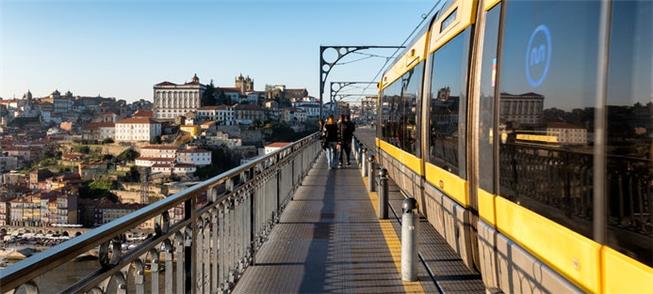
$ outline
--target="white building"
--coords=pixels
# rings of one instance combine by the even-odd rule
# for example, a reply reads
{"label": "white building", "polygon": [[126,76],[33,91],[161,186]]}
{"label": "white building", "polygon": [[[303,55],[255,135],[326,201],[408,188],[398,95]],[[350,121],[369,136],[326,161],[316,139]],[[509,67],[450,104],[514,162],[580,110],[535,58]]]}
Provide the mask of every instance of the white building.
{"label": "white building", "polygon": [[579,144],[583,145],[588,143],[588,138],[587,129],[567,123],[559,122],[551,122],[547,124],[546,132],[547,136],[553,136],[557,138],[558,143],[563,144]]}
{"label": "white building", "polygon": [[211,152],[203,149],[195,148],[186,148],[177,152],[177,163],[190,164],[197,166],[205,166],[211,164],[212,160]]}
{"label": "white building", "polygon": [[311,117],[315,119],[319,117],[320,111],[320,107],[319,103],[315,102],[300,102],[296,104],[295,108],[303,110],[306,114],[307,118],[311,119]]}
{"label": "white building", "polygon": [[194,173],[196,170],[196,166],[190,164],[178,163],[173,164],[159,164],[153,165],[151,170],[153,174],[157,174],[157,173],[169,175],[173,174],[178,175],[186,175]]}
{"label": "white building", "polygon": [[93,140],[98,140],[113,139],[115,136],[115,123],[111,122],[92,122],[87,125],[87,130],[91,136],[87,138]]}
{"label": "white building", "polygon": [[176,159],[175,158],[153,157],[146,157],[140,156],[142,157],[138,157],[135,161],[135,165],[141,167],[151,167],[158,164],[159,165],[170,165],[174,163],[175,163]]}
{"label": "white building", "polygon": [[292,143],[284,142],[276,142],[274,143],[269,144],[265,146],[264,147],[264,151],[265,155],[272,153],[278,150],[282,149]]}
{"label": "white building", "polygon": [[197,110],[197,118],[200,120],[210,120],[214,121],[219,122],[220,125],[235,125],[236,120],[235,111],[232,106],[224,105],[218,105],[214,106],[203,106]]}
{"label": "white building", "polygon": [[189,82],[182,84],[176,84],[171,82],[165,81],[154,86],[154,107],[155,117],[162,119],[173,119],[179,116],[182,116],[189,112],[193,112],[201,107],[201,98],[206,88],[206,86],[200,83],[197,75],[194,75],[191,82]]}
{"label": "white building", "polygon": [[120,120],[115,123],[115,137],[114,141],[119,142],[128,142],[141,141],[152,142],[157,136],[161,135],[161,124],[152,120],[150,117],[134,117]]}
{"label": "white building", "polygon": [[176,158],[177,150],[178,149],[176,146],[168,145],[148,145],[150,146],[145,146],[141,148],[140,152],[140,156],[147,158]]}

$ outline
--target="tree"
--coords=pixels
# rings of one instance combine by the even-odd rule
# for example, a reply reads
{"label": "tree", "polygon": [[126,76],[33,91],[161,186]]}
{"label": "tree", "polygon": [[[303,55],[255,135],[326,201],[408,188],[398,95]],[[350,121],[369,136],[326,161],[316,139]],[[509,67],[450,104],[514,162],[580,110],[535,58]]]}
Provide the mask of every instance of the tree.
{"label": "tree", "polygon": [[130,148],[129,148],[117,156],[117,159],[122,162],[134,161],[140,154],[134,150]]}
{"label": "tree", "polygon": [[114,143],[114,140],[111,138],[105,138],[102,142],[102,144],[109,144]]}
{"label": "tree", "polygon": [[209,84],[206,88],[201,98],[201,105],[204,106],[209,106],[216,105],[216,88],[214,84],[212,79]]}

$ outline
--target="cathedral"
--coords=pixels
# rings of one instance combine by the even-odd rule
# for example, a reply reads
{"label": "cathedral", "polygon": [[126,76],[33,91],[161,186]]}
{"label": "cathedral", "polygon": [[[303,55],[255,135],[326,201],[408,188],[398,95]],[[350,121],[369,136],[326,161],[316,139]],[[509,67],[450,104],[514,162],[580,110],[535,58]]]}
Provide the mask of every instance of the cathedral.
{"label": "cathedral", "polygon": [[243,77],[242,73],[237,77],[235,79],[235,88],[239,89],[242,95],[243,94],[247,92],[251,92],[254,91],[254,81],[249,76],[245,77]]}

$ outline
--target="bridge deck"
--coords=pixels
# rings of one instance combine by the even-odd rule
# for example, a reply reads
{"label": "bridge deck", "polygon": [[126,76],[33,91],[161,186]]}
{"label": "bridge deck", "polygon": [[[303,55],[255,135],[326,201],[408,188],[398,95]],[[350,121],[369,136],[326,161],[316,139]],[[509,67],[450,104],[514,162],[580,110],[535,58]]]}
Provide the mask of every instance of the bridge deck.
{"label": "bridge deck", "polygon": [[280,223],[275,226],[268,240],[257,254],[254,265],[248,268],[235,288],[235,293],[308,293],[342,292],[396,293],[409,292],[413,293],[438,292],[424,267],[420,264],[419,282],[402,282],[400,274],[400,240],[393,227],[394,219],[381,221],[377,220],[372,200],[377,196],[366,191],[359,169],[351,168],[332,170],[327,169],[323,155],[297,191],[281,217]]}

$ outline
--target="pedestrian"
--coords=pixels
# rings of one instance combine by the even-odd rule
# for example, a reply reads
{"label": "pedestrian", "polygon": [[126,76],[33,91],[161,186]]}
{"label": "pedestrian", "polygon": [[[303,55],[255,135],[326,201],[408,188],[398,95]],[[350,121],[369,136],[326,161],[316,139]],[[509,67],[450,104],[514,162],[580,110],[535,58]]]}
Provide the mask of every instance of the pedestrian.
{"label": "pedestrian", "polygon": [[319,124],[319,137],[321,144],[323,150],[326,151],[325,132],[325,127],[324,129],[325,123],[324,119],[322,119],[320,118],[318,122]]}
{"label": "pedestrian", "polygon": [[328,166],[329,170],[337,167],[338,157],[337,148],[340,137],[338,127],[333,116],[330,114],[326,121],[324,128],[324,133],[327,157]]}
{"label": "pedestrian", "polygon": [[[351,158],[351,146],[353,139],[353,135],[355,128],[355,126],[351,120],[349,116],[341,115],[341,119],[339,124],[339,128],[341,135],[341,164],[348,166],[351,164],[350,156]],[[346,156],[346,162],[344,161]]]}

